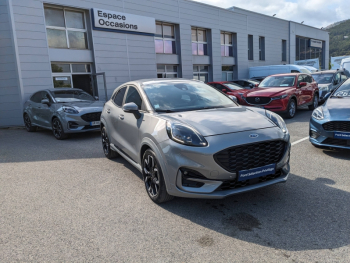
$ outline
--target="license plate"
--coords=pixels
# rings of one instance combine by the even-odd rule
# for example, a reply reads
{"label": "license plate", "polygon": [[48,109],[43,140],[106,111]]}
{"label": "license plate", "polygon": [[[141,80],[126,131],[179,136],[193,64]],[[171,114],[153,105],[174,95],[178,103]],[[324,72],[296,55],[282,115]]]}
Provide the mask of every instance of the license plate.
{"label": "license plate", "polygon": [[92,121],[94,122],[90,122],[90,126],[95,126],[100,125],[100,121]]}
{"label": "license plate", "polygon": [[350,133],[340,132],[334,132],[334,138],[339,139],[341,139],[350,140]]}
{"label": "license plate", "polygon": [[271,174],[275,174],[275,170],[276,164],[272,164],[261,167],[255,168],[252,169],[239,171],[239,174],[238,181],[242,181],[255,178],[262,176],[270,175]]}

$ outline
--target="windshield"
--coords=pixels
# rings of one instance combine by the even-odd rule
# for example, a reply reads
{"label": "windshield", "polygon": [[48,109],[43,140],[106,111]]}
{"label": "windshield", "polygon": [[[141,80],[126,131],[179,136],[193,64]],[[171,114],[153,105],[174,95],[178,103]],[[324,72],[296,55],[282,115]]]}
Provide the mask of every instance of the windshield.
{"label": "windshield", "polygon": [[331,73],[327,74],[312,74],[312,76],[317,83],[320,84],[327,84],[331,83],[333,78],[333,74]]}
{"label": "windshield", "polygon": [[332,96],[333,97],[350,98],[350,81],[347,81],[337,89]]}
{"label": "windshield", "polygon": [[225,83],[223,84],[232,90],[237,90],[244,89],[244,88],[238,85],[233,84],[229,83]]}
{"label": "windshield", "polygon": [[259,84],[260,82],[256,80],[252,79],[249,79],[248,81],[253,84]]}
{"label": "windshield", "polygon": [[95,99],[89,94],[83,91],[77,90],[56,90],[51,92],[53,96],[56,100],[58,102],[68,102],[87,101],[94,101]]}
{"label": "windshield", "polygon": [[172,82],[160,82],[152,83],[142,86],[152,106],[155,110],[160,112],[165,111],[179,111],[196,110],[210,108],[235,107],[237,106],[232,100],[207,84],[194,82],[183,82],[176,81]]}
{"label": "windshield", "polygon": [[259,86],[260,88],[269,87],[290,87],[294,86],[295,80],[295,76],[271,76],[267,77],[261,82]]}

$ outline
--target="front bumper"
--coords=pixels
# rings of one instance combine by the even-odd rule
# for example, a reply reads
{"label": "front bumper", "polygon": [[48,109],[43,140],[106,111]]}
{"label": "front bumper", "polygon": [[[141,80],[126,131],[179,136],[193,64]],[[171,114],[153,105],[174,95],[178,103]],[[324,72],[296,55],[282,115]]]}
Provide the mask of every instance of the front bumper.
{"label": "front bumper", "polygon": [[336,139],[334,136],[335,131],[327,131],[323,129],[322,125],[327,122],[332,121],[327,119],[323,120],[317,120],[313,118],[312,117],[310,121],[309,134],[309,141],[313,144],[317,146],[324,147],[328,147],[344,149],[350,149],[350,140]]}
{"label": "front bumper", "polygon": [[91,122],[88,122],[82,119],[81,116],[83,114],[71,114],[61,113],[60,117],[62,124],[65,133],[81,133],[100,130],[100,124],[95,125],[91,125]]}
{"label": "front bumper", "polygon": [[[205,137],[208,143],[208,147],[192,147],[179,144],[171,140],[167,140],[159,144],[165,165],[163,174],[167,177],[166,181],[169,184],[168,191],[170,195],[191,198],[221,198],[240,193],[253,190],[270,185],[287,181],[290,170],[289,164],[290,152],[290,139],[289,134],[285,134],[277,127],[258,130],[241,132]],[[234,172],[229,172],[219,165],[214,159],[214,154],[231,147],[248,144],[263,142],[274,140],[283,140],[286,144],[282,157],[276,165],[276,170],[280,174],[267,178],[260,178],[252,184],[247,183],[237,183],[238,175]],[[183,169],[203,175],[190,179],[200,183],[200,187],[188,187],[183,182]],[[257,133],[260,137],[253,139],[248,136],[253,133]],[[224,184],[236,185],[232,188],[223,188]]]}
{"label": "front bumper", "polygon": [[245,98],[241,98],[242,104],[243,105],[257,107],[266,109],[274,112],[283,113],[287,111],[287,109],[289,101],[289,97],[282,99],[271,100],[268,104],[260,104],[262,105],[255,104],[251,104],[246,101]]}

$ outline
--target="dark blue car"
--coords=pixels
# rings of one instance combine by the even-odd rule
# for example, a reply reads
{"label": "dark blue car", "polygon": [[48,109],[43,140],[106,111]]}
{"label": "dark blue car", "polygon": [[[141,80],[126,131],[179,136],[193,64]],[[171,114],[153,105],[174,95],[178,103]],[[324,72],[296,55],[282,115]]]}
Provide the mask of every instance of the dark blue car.
{"label": "dark blue car", "polygon": [[330,95],[325,104],[317,108],[313,111],[310,123],[310,142],[317,147],[326,147],[350,149],[350,79],[346,81],[334,91]]}

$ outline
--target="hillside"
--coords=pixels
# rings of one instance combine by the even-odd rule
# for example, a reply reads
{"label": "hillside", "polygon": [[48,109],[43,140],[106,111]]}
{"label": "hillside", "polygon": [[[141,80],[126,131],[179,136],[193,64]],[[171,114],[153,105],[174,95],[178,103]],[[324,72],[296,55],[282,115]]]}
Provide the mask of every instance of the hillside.
{"label": "hillside", "polygon": [[[330,56],[334,57],[335,56],[341,56],[350,55],[350,20],[347,20],[337,25],[335,25],[326,30],[330,32],[329,37],[330,35]],[[344,40],[344,36],[348,36],[348,38]]]}

